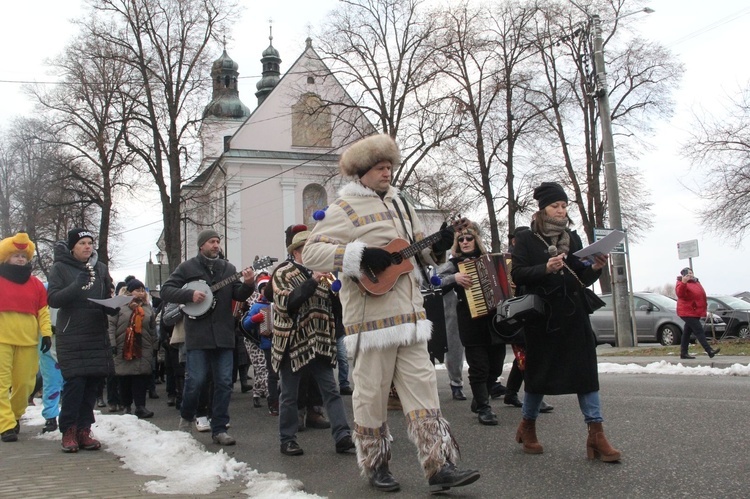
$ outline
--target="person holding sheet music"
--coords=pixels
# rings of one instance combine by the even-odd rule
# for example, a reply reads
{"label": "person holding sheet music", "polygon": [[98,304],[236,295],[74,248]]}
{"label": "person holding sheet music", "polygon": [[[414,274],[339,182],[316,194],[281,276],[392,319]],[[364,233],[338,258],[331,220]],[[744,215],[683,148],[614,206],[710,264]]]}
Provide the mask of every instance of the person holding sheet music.
{"label": "person holding sheet music", "polygon": [[[479,478],[479,471],[457,469],[458,447],[449,425],[441,413],[435,369],[430,360],[427,345],[433,326],[427,319],[420,290],[418,265],[412,255],[429,256],[430,251],[446,251],[453,242],[453,228],[446,228],[435,234],[425,237],[421,223],[414,210],[391,184],[392,172],[400,163],[400,150],[392,137],[383,134],[370,136],[351,145],[342,155],[339,164],[342,175],[353,179],[339,190],[339,198],[329,205],[322,220],[318,222],[304,248],[303,259],[308,267],[319,272],[339,272],[346,349],[353,358],[352,378],[355,386],[352,400],[355,420],[354,435],[359,467],[374,488],[384,491],[397,491],[401,487],[389,469],[391,450],[390,432],[387,422],[387,403],[391,382],[395,384],[408,424],[409,437],[417,447],[418,456],[432,493],[472,483]],[[359,286],[366,279],[391,290],[362,293]],[[383,247],[399,240],[411,253],[386,251]]]}
{"label": "person holding sheet music", "polygon": [[69,230],[67,242],[61,241],[54,246],[54,257],[55,261],[48,277],[48,306],[58,309],[56,328],[56,345],[58,360],[63,379],[62,403],[59,418],[59,429],[63,435],[61,444],[64,452],[76,453],[79,449],[96,450],[102,446],[93,436],[91,426],[95,421],[94,411],[99,383],[105,377],[115,372],[108,333],[108,314],[115,314],[116,310],[106,308],[89,300],[110,298],[114,287],[106,265],[100,261],[94,247],[94,234],[83,227]]}
{"label": "person holding sheet music", "polygon": [[526,364],[524,373],[525,393],[522,410],[523,417],[516,434],[516,442],[523,444],[524,453],[540,454],[544,451],[537,438],[535,425],[544,395],[577,394],[584,421],[588,426],[587,455],[589,459],[599,458],[607,463],[620,460],[621,453],[611,446],[604,435],[597,366],[596,342],[584,301],[583,286],[591,285],[600,277],[602,269],[607,262],[607,255],[596,256],[593,265],[588,265],[572,254],[584,247],[577,233],[569,228],[568,197],[560,185],[553,182],[544,182],[534,190],[534,198],[539,204],[539,211],[535,213],[530,230],[517,233],[512,258],[512,279],[516,286],[516,295],[537,294],[545,304],[545,315],[525,322]]}
{"label": "person holding sheet music", "polygon": [[479,236],[478,228],[475,224],[462,230],[456,231],[454,244],[451,250],[452,258],[439,270],[444,292],[455,291],[458,297],[456,308],[459,334],[464,349],[466,361],[469,366],[468,373],[472,396],[471,410],[478,414],[478,422],[484,425],[498,425],[497,416],[492,412],[488,382],[492,384],[501,375],[505,356],[505,344],[492,340],[491,326],[495,313],[495,308],[488,315],[472,318],[467,299],[467,291],[472,285],[473,277],[459,270],[459,263],[477,258],[487,253]]}
{"label": "person holding sheet music", "polygon": [[[202,316],[195,318],[184,317],[186,353],[186,371],[183,398],[180,410],[181,415],[178,429],[189,432],[196,414],[201,388],[206,381],[209,368],[212,373],[213,392],[211,430],[214,443],[221,445],[233,445],[237,442],[226,432],[229,421],[229,406],[232,387],[233,352],[235,344],[232,300],[243,301],[250,297],[254,289],[255,272],[251,267],[241,272],[244,283],[236,280],[214,291],[215,306]],[[204,280],[209,286],[237,274],[236,267],[220,256],[220,236],[215,230],[207,229],[198,234],[198,254],[179,265],[162,286],[161,296],[168,303],[203,303],[207,298],[206,292],[182,288],[191,281]]]}

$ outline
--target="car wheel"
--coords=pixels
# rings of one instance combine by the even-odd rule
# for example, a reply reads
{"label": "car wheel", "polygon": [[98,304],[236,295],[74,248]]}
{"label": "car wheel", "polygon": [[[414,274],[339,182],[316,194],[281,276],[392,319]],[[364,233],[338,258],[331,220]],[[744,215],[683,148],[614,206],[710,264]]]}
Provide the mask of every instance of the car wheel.
{"label": "car wheel", "polygon": [[748,323],[741,323],[735,330],[735,334],[738,338],[745,339],[749,338],[750,336],[748,328]]}
{"label": "car wheel", "polygon": [[667,346],[679,344],[681,336],[681,332],[677,326],[673,324],[667,324],[661,326],[658,331],[658,339],[661,345]]}

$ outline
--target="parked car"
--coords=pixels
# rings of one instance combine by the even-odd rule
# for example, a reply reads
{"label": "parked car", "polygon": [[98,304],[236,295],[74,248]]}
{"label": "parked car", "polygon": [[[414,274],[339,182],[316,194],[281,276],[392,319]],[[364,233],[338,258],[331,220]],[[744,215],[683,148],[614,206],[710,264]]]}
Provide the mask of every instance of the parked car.
{"label": "parked car", "polygon": [[[635,317],[638,343],[658,342],[663,345],[674,345],[680,343],[685,322],[676,313],[676,301],[672,298],[656,293],[641,292],[633,294],[633,309]],[[599,344],[606,343],[615,345],[614,318],[612,298],[612,294],[605,294],[600,297],[606,304],[591,315],[591,323]],[[702,319],[707,337],[712,337],[714,329],[717,337],[723,336],[726,329],[726,325],[719,315],[712,314],[713,325]]]}
{"label": "parked car", "polygon": [[718,315],[725,321],[727,330],[725,335],[745,339],[749,337],[748,328],[750,321],[750,303],[736,297],[730,296],[709,296],[707,299],[709,311]]}

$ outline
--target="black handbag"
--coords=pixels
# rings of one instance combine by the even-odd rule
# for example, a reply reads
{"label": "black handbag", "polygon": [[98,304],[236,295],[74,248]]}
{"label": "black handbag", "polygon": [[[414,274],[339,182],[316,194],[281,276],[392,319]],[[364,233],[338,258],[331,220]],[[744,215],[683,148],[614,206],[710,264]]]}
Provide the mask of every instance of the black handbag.
{"label": "black handbag", "polygon": [[589,315],[607,304],[593,291],[589,288],[585,287],[583,289],[584,304]]}

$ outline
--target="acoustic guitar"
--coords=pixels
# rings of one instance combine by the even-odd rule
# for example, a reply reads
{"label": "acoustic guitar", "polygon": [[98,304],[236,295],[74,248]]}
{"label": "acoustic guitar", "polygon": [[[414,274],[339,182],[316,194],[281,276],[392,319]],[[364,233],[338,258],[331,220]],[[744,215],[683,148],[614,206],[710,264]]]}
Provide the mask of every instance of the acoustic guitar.
{"label": "acoustic guitar", "polygon": [[[394,239],[382,248],[391,254],[391,265],[381,272],[376,274],[370,268],[363,268],[361,277],[355,281],[362,292],[370,295],[379,296],[385,294],[393,288],[399,277],[413,270],[414,266],[409,259],[441,239],[440,231],[412,244],[401,238]],[[451,222],[455,230],[461,230],[469,226],[470,222],[466,217]]]}
{"label": "acoustic guitar", "polygon": [[[193,320],[200,319],[212,312],[216,304],[216,299],[214,292],[240,279],[244,270],[236,273],[210,286],[203,280],[192,281],[185,284],[182,288],[187,290],[200,291],[206,294],[205,300],[200,303],[191,302],[183,304],[175,304],[171,303],[166,306],[162,320],[166,320],[168,322],[173,319],[180,313]],[[270,257],[265,257],[254,262],[248,269],[251,268],[255,271],[272,266],[279,259]]]}

